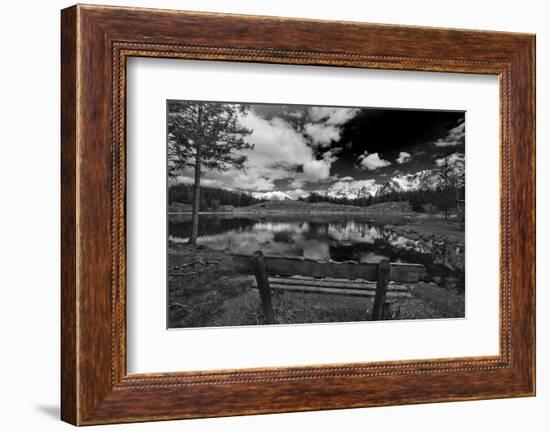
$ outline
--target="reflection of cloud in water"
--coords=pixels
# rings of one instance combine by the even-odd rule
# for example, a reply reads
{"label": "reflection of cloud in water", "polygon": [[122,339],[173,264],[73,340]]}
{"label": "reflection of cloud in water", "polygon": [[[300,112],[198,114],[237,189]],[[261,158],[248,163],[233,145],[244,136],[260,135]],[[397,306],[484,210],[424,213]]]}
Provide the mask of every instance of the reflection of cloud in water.
{"label": "reflection of cloud in water", "polygon": [[307,222],[301,223],[288,223],[266,222],[259,222],[254,225],[253,229],[256,231],[261,231],[278,232],[287,231],[297,233],[305,232],[309,230],[309,226]]}
{"label": "reflection of cloud in water", "polygon": [[[256,250],[261,250],[268,255],[278,255],[301,256],[321,260],[335,259],[340,260],[356,260],[364,262],[377,262],[386,257],[399,261],[402,254],[407,260],[413,257],[410,253],[428,254],[439,259],[447,259],[453,256],[457,256],[458,261],[463,260],[463,250],[448,246],[443,242],[427,238],[410,239],[400,234],[386,230],[373,223],[353,220],[321,222],[289,221],[274,222],[270,221],[255,222],[251,220],[241,221],[237,217],[228,222],[223,220],[217,225],[206,235],[201,235],[198,239],[199,243],[218,250],[228,250],[233,253],[251,254]],[[174,231],[170,231],[170,240],[176,242],[187,242],[187,238],[178,237],[175,232],[189,232],[190,222],[188,227],[180,223]],[[202,228],[208,231],[210,225],[204,223]]]}
{"label": "reflection of cloud in water", "polygon": [[231,231],[222,234],[202,236],[198,238],[198,243],[208,246],[215,249],[224,249],[228,248],[235,253],[248,253],[249,250],[255,250],[263,248],[263,244],[273,241],[273,233],[265,231],[255,232],[257,231],[249,231],[239,232]]}
{"label": "reflection of cloud in water", "polygon": [[402,236],[398,236],[395,238],[390,238],[390,244],[395,247],[410,248],[414,248],[415,244],[415,242]]}
{"label": "reflection of cloud in water", "polygon": [[177,243],[186,243],[188,242],[188,238],[184,238],[171,235],[169,235],[169,241],[171,241]]}
{"label": "reflection of cloud in water", "polygon": [[364,223],[349,222],[345,224],[329,224],[328,231],[329,235],[334,239],[338,241],[348,241],[358,243],[374,244],[375,240],[382,238],[381,230],[374,226],[369,226]]}
{"label": "reflection of cloud in water", "polygon": [[322,242],[318,240],[308,240],[298,243],[303,250],[303,256],[307,258],[322,260],[328,260],[330,256],[329,246],[326,242]]}
{"label": "reflection of cloud in water", "polygon": [[433,241],[429,240],[415,240],[404,237],[395,233],[390,233],[385,235],[386,239],[393,247],[406,249],[421,253],[434,253],[435,251]]}
{"label": "reflection of cloud in water", "polygon": [[372,252],[367,252],[369,253],[364,253],[360,258],[360,262],[364,263],[366,262],[377,263],[386,258],[386,256]]}
{"label": "reflection of cloud in water", "polygon": [[228,249],[233,253],[250,254],[256,250],[261,250],[268,255],[295,255],[322,260],[329,260],[330,254],[328,242],[316,239],[306,239],[303,234],[309,230],[309,225],[305,223],[296,224],[288,223],[258,223],[249,231],[232,231],[215,235],[205,235],[198,238],[199,243],[218,250]]}

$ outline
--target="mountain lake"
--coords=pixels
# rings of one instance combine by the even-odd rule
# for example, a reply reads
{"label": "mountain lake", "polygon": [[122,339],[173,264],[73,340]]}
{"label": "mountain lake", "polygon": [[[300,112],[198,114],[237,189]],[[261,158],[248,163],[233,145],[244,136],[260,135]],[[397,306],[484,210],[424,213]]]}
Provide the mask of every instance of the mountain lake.
{"label": "mountain lake", "polygon": [[[464,252],[462,248],[436,237],[411,235],[405,236],[394,231],[391,226],[399,226],[408,220],[402,215],[383,215],[379,217],[357,215],[328,214],[316,216],[306,215],[282,215],[259,217],[253,215],[201,214],[199,218],[199,233],[198,244],[217,250],[240,254],[250,254],[259,249],[266,255],[296,256],[320,260],[369,262],[377,262],[386,258],[392,262],[419,263],[425,265],[429,275],[455,275],[463,270]],[[191,229],[191,214],[169,214],[169,241],[176,243],[186,243]],[[445,266],[445,262],[462,263],[456,270],[450,270]]]}

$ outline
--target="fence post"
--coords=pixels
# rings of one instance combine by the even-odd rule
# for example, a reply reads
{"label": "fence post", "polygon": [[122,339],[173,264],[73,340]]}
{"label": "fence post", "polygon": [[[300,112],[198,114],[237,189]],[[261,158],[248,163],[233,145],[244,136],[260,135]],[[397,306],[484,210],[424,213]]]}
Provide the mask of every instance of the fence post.
{"label": "fence post", "polygon": [[262,252],[258,250],[253,253],[252,260],[252,265],[260,295],[266,323],[270,324],[273,323],[274,318],[274,314],[271,301],[271,294],[267,270],[266,262]]}
{"label": "fence post", "polygon": [[389,280],[390,272],[390,261],[385,259],[380,262],[378,266],[378,275],[377,282],[376,291],[373,310],[373,320],[382,320],[384,317],[384,307]]}

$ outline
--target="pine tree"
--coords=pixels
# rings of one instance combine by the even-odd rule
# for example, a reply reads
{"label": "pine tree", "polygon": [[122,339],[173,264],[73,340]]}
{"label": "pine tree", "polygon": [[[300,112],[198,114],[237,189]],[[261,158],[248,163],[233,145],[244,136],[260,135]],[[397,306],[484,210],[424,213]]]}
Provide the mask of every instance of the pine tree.
{"label": "pine tree", "polygon": [[248,110],[248,105],[221,103],[175,101],[168,103],[168,173],[171,178],[176,177],[185,168],[194,168],[193,212],[192,217],[192,228],[189,243],[196,244],[198,233],[199,213],[201,204],[200,189],[201,173],[205,170],[211,170],[222,172],[231,168],[244,171],[247,158],[241,151],[252,149],[253,145],[246,142],[244,138],[252,132],[239,124],[239,116],[245,116]]}
{"label": "pine tree", "polygon": [[449,209],[456,206],[459,195],[459,191],[464,189],[465,181],[465,176],[464,163],[463,159],[457,158],[451,161],[452,155],[446,155],[439,163],[438,175],[441,181],[441,189],[443,193],[440,202],[445,212],[445,218],[447,221]]}

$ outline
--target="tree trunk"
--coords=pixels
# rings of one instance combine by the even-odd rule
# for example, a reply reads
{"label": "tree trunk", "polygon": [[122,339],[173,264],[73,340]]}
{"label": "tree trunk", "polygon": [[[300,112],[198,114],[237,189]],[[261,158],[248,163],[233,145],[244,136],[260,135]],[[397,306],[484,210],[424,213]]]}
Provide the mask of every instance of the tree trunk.
{"label": "tree trunk", "polygon": [[196,148],[195,173],[194,184],[193,200],[192,221],[192,225],[189,243],[194,245],[197,243],[198,233],[199,218],[200,202],[200,187],[201,165],[201,150],[202,144],[199,139]]}

